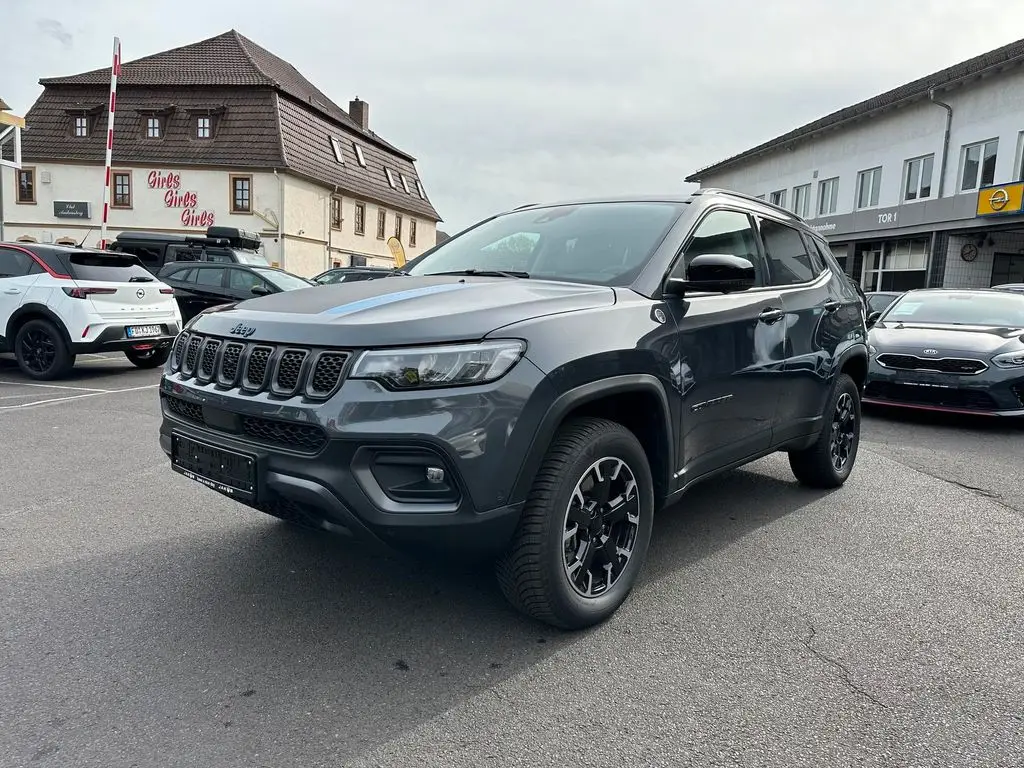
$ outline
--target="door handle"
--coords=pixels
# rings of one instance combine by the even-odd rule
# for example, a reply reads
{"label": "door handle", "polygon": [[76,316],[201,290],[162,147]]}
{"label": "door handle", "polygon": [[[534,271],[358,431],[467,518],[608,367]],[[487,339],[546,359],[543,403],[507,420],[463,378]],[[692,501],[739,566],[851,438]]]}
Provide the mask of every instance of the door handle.
{"label": "door handle", "polygon": [[823,308],[827,313],[831,313],[837,311],[841,306],[841,302],[834,300],[830,300],[823,303]]}
{"label": "door handle", "polygon": [[760,322],[767,324],[773,324],[781,320],[784,316],[783,310],[775,308],[769,308],[761,312],[758,318]]}
{"label": "door handle", "polygon": [[5,289],[4,292],[6,294],[14,295],[22,293],[20,289]]}

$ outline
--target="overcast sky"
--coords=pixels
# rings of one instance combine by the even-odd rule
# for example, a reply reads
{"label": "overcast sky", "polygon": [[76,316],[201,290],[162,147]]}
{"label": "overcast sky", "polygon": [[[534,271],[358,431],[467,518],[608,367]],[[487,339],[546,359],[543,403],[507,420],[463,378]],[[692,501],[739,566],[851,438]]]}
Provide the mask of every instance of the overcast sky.
{"label": "overcast sky", "polygon": [[825,114],[1024,36],[1024,8],[1001,0],[713,0],[477,0],[294,0],[273,4],[234,0],[181,0],[177,3],[113,0],[1,0],[0,96],[23,115],[41,90],[37,79],[109,66],[113,35],[120,36],[126,61],[219,34],[233,28],[290,62],[343,108],[356,95],[369,102],[371,129],[418,158],[419,172],[450,233],[498,209],[555,198],[618,192],[658,192],[681,189],[686,174]]}

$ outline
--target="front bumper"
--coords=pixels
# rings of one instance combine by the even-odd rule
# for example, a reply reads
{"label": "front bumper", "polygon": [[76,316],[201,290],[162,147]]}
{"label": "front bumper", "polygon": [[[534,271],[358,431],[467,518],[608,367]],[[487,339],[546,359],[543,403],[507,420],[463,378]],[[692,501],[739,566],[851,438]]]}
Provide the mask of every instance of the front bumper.
{"label": "front bumper", "polygon": [[[412,393],[390,393],[372,382],[347,380],[327,402],[311,402],[303,396],[277,397],[266,391],[252,394],[183,376],[168,369],[160,381],[162,415],[160,446],[174,463],[174,443],[182,438],[245,456],[252,461],[252,495],[213,485],[215,490],[266,514],[336,531],[391,548],[440,550],[461,556],[492,557],[505,548],[514,534],[524,502],[511,496],[530,441],[546,408],[544,375],[525,359],[500,381],[480,387]],[[423,482],[428,468],[443,470],[443,482],[433,485]]]}
{"label": "front bumper", "polygon": [[1024,417],[1024,371],[1003,369],[992,366],[981,373],[973,375],[957,375],[892,369],[880,365],[874,357],[870,362],[863,402],[868,404],[953,413],[973,414],[1004,417]]}

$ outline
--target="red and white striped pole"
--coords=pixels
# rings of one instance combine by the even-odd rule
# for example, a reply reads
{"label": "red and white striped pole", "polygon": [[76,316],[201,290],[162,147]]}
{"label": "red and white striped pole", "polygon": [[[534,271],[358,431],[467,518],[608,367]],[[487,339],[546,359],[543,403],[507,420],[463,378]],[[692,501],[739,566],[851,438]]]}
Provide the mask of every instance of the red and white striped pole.
{"label": "red and white striped pole", "polygon": [[105,156],[105,178],[99,248],[104,250],[107,244],[106,235],[109,209],[111,198],[111,182],[112,152],[113,142],[117,79],[120,73],[121,58],[119,38],[114,37],[113,60],[111,74],[107,136]]}

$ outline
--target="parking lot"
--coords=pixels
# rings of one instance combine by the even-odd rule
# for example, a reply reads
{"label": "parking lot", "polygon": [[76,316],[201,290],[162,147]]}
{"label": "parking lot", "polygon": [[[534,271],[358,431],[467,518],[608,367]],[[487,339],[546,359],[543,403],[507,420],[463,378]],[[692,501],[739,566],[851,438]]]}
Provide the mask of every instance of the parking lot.
{"label": "parking lot", "polygon": [[488,573],[368,555],[341,540],[297,532],[173,474],[158,446],[157,371],[137,371],[121,356],[82,358],[73,377],[52,386],[27,382],[9,360],[0,360],[0,615],[2,619],[0,766],[242,766],[723,765],[1018,766],[1024,763],[1024,472],[1024,426],[1012,424],[873,414],[866,421],[858,466],[847,486],[830,495],[798,488],[783,457],[775,456],[703,485],[656,522],[651,559],[636,593],[608,624],[582,634],[558,634],[507,609]]}

